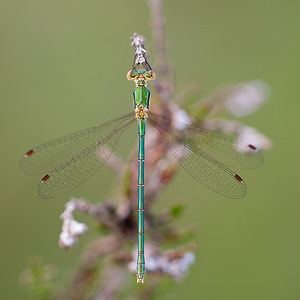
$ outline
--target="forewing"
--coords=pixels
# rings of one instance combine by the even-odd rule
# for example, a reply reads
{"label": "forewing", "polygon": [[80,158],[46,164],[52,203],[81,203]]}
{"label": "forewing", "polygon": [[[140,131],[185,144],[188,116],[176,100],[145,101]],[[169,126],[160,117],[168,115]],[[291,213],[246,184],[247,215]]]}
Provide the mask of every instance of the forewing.
{"label": "forewing", "polygon": [[[179,135],[187,142],[224,165],[234,168],[243,168],[247,169],[260,167],[263,163],[263,156],[260,150],[249,142],[232,135],[227,134],[216,131],[212,131],[184,125],[180,124],[179,126],[181,129]],[[168,132],[166,125],[175,133],[179,132],[178,130],[174,129],[174,124],[178,124],[178,120],[165,119],[161,116],[149,112],[149,116],[156,122],[157,122],[164,131]]]}
{"label": "forewing", "polygon": [[255,146],[239,138],[228,135],[214,131],[210,131],[201,129],[194,127],[188,126],[184,129],[183,134],[184,138],[194,146],[198,148],[202,151],[208,154],[216,160],[227,166],[235,168],[243,168],[247,169],[256,168],[260,167],[263,163],[263,156],[260,150]]}
{"label": "forewing", "polygon": [[134,114],[132,111],[131,113],[117,117],[99,126],[86,129],[60,138],[53,140],[29,150],[22,158],[20,162],[20,169],[27,174],[44,174],[63,164],[66,161],[73,158],[77,154],[83,151],[88,147],[97,143],[97,142],[102,140],[107,136],[114,132],[119,130],[126,125],[129,121],[134,120]]}

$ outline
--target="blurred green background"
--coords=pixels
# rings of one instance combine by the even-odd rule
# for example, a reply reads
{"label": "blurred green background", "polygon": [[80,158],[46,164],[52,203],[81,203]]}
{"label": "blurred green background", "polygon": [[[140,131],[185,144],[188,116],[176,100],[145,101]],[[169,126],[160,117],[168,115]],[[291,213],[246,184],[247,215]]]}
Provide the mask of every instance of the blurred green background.
{"label": "blurred green background", "polygon": [[[181,299],[187,295],[191,299],[300,299],[300,292],[299,179],[299,93],[300,47],[299,30],[300,4],[299,0],[209,1],[187,1],[171,0],[164,4],[169,59],[173,69],[177,86],[182,87],[191,77],[198,78],[204,96],[226,83],[243,82],[254,79],[262,79],[269,83],[272,92],[269,101],[261,110],[243,120],[246,124],[255,127],[274,141],[274,149],[265,155],[265,165],[257,170],[240,172],[247,182],[248,193],[246,198],[238,201],[224,198],[202,187],[185,172],[181,172],[167,191],[163,193],[157,207],[166,207],[180,196],[187,200],[188,207],[180,222],[180,226],[193,226],[197,227],[196,244],[196,261],[185,280],[173,287],[163,299]],[[20,282],[20,275],[33,255],[40,255],[46,264],[56,265],[65,276],[76,267],[81,251],[94,236],[90,231],[72,251],[62,251],[57,245],[61,224],[59,217],[65,203],[71,196],[84,197],[92,202],[109,197],[114,181],[113,173],[105,168],[81,187],[66,195],[54,200],[41,200],[36,192],[40,176],[25,176],[19,172],[18,163],[23,153],[35,145],[78,130],[99,124],[108,119],[131,110],[133,85],[125,79],[132,62],[132,50],[129,39],[134,31],[147,37],[146,47],[153,55],[149,11],[145,1],[121,0],[114,1],[40,0],[0,0],[1,61],[0,82],[1,87],[0,114],[1,130],[0,177],[0,299],[31,299]],[[119,152],[125,153],[131,147],[124,142],[126,135],[120,141]],[[155,63],[155,58],[150,56],[150,62]],[[129,136],[133,146],[135,140]]]}

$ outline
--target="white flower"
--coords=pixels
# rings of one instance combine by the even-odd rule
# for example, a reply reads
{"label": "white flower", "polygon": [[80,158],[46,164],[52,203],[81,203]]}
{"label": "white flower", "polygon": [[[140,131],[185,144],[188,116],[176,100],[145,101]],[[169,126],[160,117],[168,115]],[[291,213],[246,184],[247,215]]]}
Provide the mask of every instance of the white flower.
{"label": "white flower", "polygon": [[77,237],[74,236],[66,232],[61,232],[59,240],[59,245],[61,248],[68,249],[74,246],[77,242]]}
{"label": "white flower", "polygon": [[225,102],[225,106],[231,114],[237,117],[242,117],[252,113],[256,110],[265,102],[269,95],[269,87],[265,82],[256,80],[258,81],[253,81],[248,83],[242,84],[238,86],[233,90],[228,98]]}
{"label": "white flower", "polygon": [[71,234],[71,235],[75,236],[79,236],[83,234],[84,232],[88,230],[88,226],[87,228],[86,224],[75,221],[77,220],[72,220],[70,223],[69,230]]}
{"label": "white flower", "polygon": [[62,229],[59,240],[59,246],[62,248],[67,249],[73,247],[77,243],[78,239],[78,237],[88,230],[88,227],[83,223],[77,222],[79,221],[74,220],[73,216],[73,212],[74,210],[75,212],[76,208],[75,202],[71,200],[65,205],[65,210],[61,215],[60,217],[63,221]]}

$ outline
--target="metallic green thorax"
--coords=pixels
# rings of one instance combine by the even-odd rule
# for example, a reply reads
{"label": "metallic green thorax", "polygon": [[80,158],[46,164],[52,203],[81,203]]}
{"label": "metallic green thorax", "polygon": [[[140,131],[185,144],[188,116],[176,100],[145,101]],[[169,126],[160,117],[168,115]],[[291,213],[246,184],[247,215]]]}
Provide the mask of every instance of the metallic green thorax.
{"label": "metallic green thorax", "polygon": [[134,105],[135,107],[142,106],[149,108],[149,103],[150,93],[148,89],[147,89],[145,85],[139,85],[139,87],[138,85],[133,93],[134,103]]}
{"label": "metallic green thorax", "polygon": [[147,71],[143,70],[136,71],[138,70],[130,70],[127,74],[127,79],[131,81],[135,81],[136,85],[136,89],[133,93],[134,103],[134,107],[136,108],[141,106],[147,108],[149,108],[149,104],[150,94],[149,90],[147,88],[147,81],[150,80],[154,80],[155,78],[155,73],[151,70]]}

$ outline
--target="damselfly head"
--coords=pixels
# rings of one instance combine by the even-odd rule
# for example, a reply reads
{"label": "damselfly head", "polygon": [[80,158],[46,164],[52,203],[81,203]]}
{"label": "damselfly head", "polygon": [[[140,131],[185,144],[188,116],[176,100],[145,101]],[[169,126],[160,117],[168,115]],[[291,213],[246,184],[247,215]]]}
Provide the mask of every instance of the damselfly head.
{"label": "damselfly head", "polygon": [[134,70],[130,70],[127,74],[127,79],[131,81],[135,81],[137,85],[145,85],[148,79],[149,80],[154,80],[156,76],[154,71],[152,70],[144,71],[146,70],[139,70],[141,71]]}

